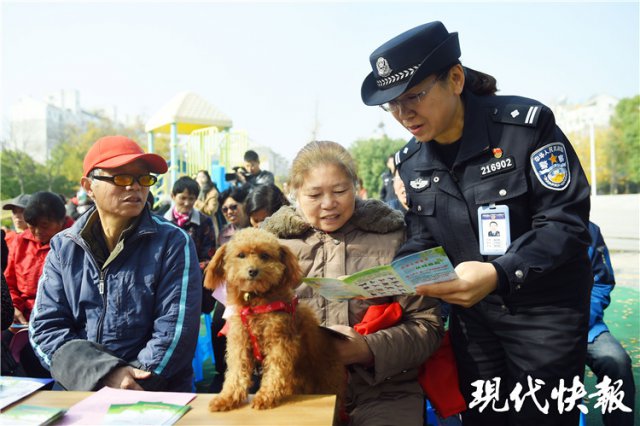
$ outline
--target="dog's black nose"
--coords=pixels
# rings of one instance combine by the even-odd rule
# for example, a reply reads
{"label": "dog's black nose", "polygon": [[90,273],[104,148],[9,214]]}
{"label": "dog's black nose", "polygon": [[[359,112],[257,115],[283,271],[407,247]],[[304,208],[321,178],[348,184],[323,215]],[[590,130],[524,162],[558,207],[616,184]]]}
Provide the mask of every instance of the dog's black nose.
{"label": "dog's black nose", "polygon": [[259,273],[258,269],[252,268],[248,270],[248,273],[251,278],[255,278],[258,274]]}

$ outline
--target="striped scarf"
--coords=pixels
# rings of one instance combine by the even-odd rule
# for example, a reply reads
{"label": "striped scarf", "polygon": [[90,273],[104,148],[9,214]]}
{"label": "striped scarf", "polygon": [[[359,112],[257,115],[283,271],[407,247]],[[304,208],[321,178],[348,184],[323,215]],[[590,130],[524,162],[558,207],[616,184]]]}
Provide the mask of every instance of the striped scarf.
{"label": "striped scarf", "polygon": [[174,206],[172,211],[173,217],[177,225],[181,228],[190,221],[190,213],[188,214],[184,214],[177,211]]}

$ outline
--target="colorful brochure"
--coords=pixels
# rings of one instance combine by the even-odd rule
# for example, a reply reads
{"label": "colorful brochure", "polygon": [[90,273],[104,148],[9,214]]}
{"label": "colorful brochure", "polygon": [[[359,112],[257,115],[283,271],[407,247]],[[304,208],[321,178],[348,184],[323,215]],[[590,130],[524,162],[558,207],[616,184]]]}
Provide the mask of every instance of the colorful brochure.
{"label": "colorful brochure", "polygon": [[49,383],[53,382],[53,379],[44,379],[7,376],[0,377],[0,410],[32,393]]}
{"label": "colorful brochure", "polygon": [[102,422],[103,425],[140,425],[144,424],[155,425],[172,425],[184,415],[191,407],[187,405],[182,405],[168,404],[160,402],[147,402],[141,401],[134,404],[112,404],[109,408]]}
{"label": "colorful brochure", "polygon": [[367,269],[341,279],[325,278],[304,278],[303,282],[314,289],[326,299],[370,298],[396,295],[415,294],[415,287],[456,279],[457,277],[453,267],[442,247],[437,247],[408,255],[394,261],[390,264]]}
{"label": "colorful brochure", "polygon": [[[106,387],[103,388],[74,405],[69,409],[61,421],[61,425],[70,425],[74,424],[83,425],[95,425],[100,424],[104,421],[109,421],[109,412],[114,405],[135,405],[143,400],[145,404],[160,403],[165,405],[184,406],[194,399],[196,394],[192,393],[172,392],[155,392],[118,389]],[[161,424],[144,420],[141,424]],[[185,412],[181,412],[176,418],[174,422],[182,416]],[[118,414],[116,410],[113,414]],[[172,414],[177,415],[176,411]]]}
{"label": "colorful brochure", "polygon": [[19,405],[1,414],[0,415],[0,425],[22,425],[43,426],[52,424],[62,417],[65,412],[65,409],[28,405]]}

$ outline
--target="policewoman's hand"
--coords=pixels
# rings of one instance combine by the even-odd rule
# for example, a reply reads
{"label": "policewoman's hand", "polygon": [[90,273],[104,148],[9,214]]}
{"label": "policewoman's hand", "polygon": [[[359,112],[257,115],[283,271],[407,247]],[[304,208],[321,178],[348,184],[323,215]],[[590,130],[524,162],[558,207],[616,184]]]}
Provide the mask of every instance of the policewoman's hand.
{"label": "policewoman's hand", "polygon": [[455,269],[458,279],[444,282],[417,287],[416,291],[419,295],[439,298],[446,302],[459,305],[467,308],[474,305],[497,288],[498,276],[496,269],[491,263],[474,261],[467,261],[459,264]]}

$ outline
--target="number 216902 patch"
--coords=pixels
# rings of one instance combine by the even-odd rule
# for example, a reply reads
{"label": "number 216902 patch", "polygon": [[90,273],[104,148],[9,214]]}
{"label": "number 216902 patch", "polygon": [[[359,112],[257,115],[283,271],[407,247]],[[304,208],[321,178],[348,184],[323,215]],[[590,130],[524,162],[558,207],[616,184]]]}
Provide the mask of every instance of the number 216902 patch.
{"label": "number 216902 patch", "polygon": [[483,179],[515,168],[515,160],[513,156],[509,156],[505,158],[496,158],[480,166],[480,177]]}
{"label": "number 216902 patch", "polygon": [[565,147],[563,143],[559,142],[554,142],[543,147],[532,153],[530,158],[533,170],[540,183],[545,187],[552,190],[561,191],[567,188],[570,181],[570,170]]}

